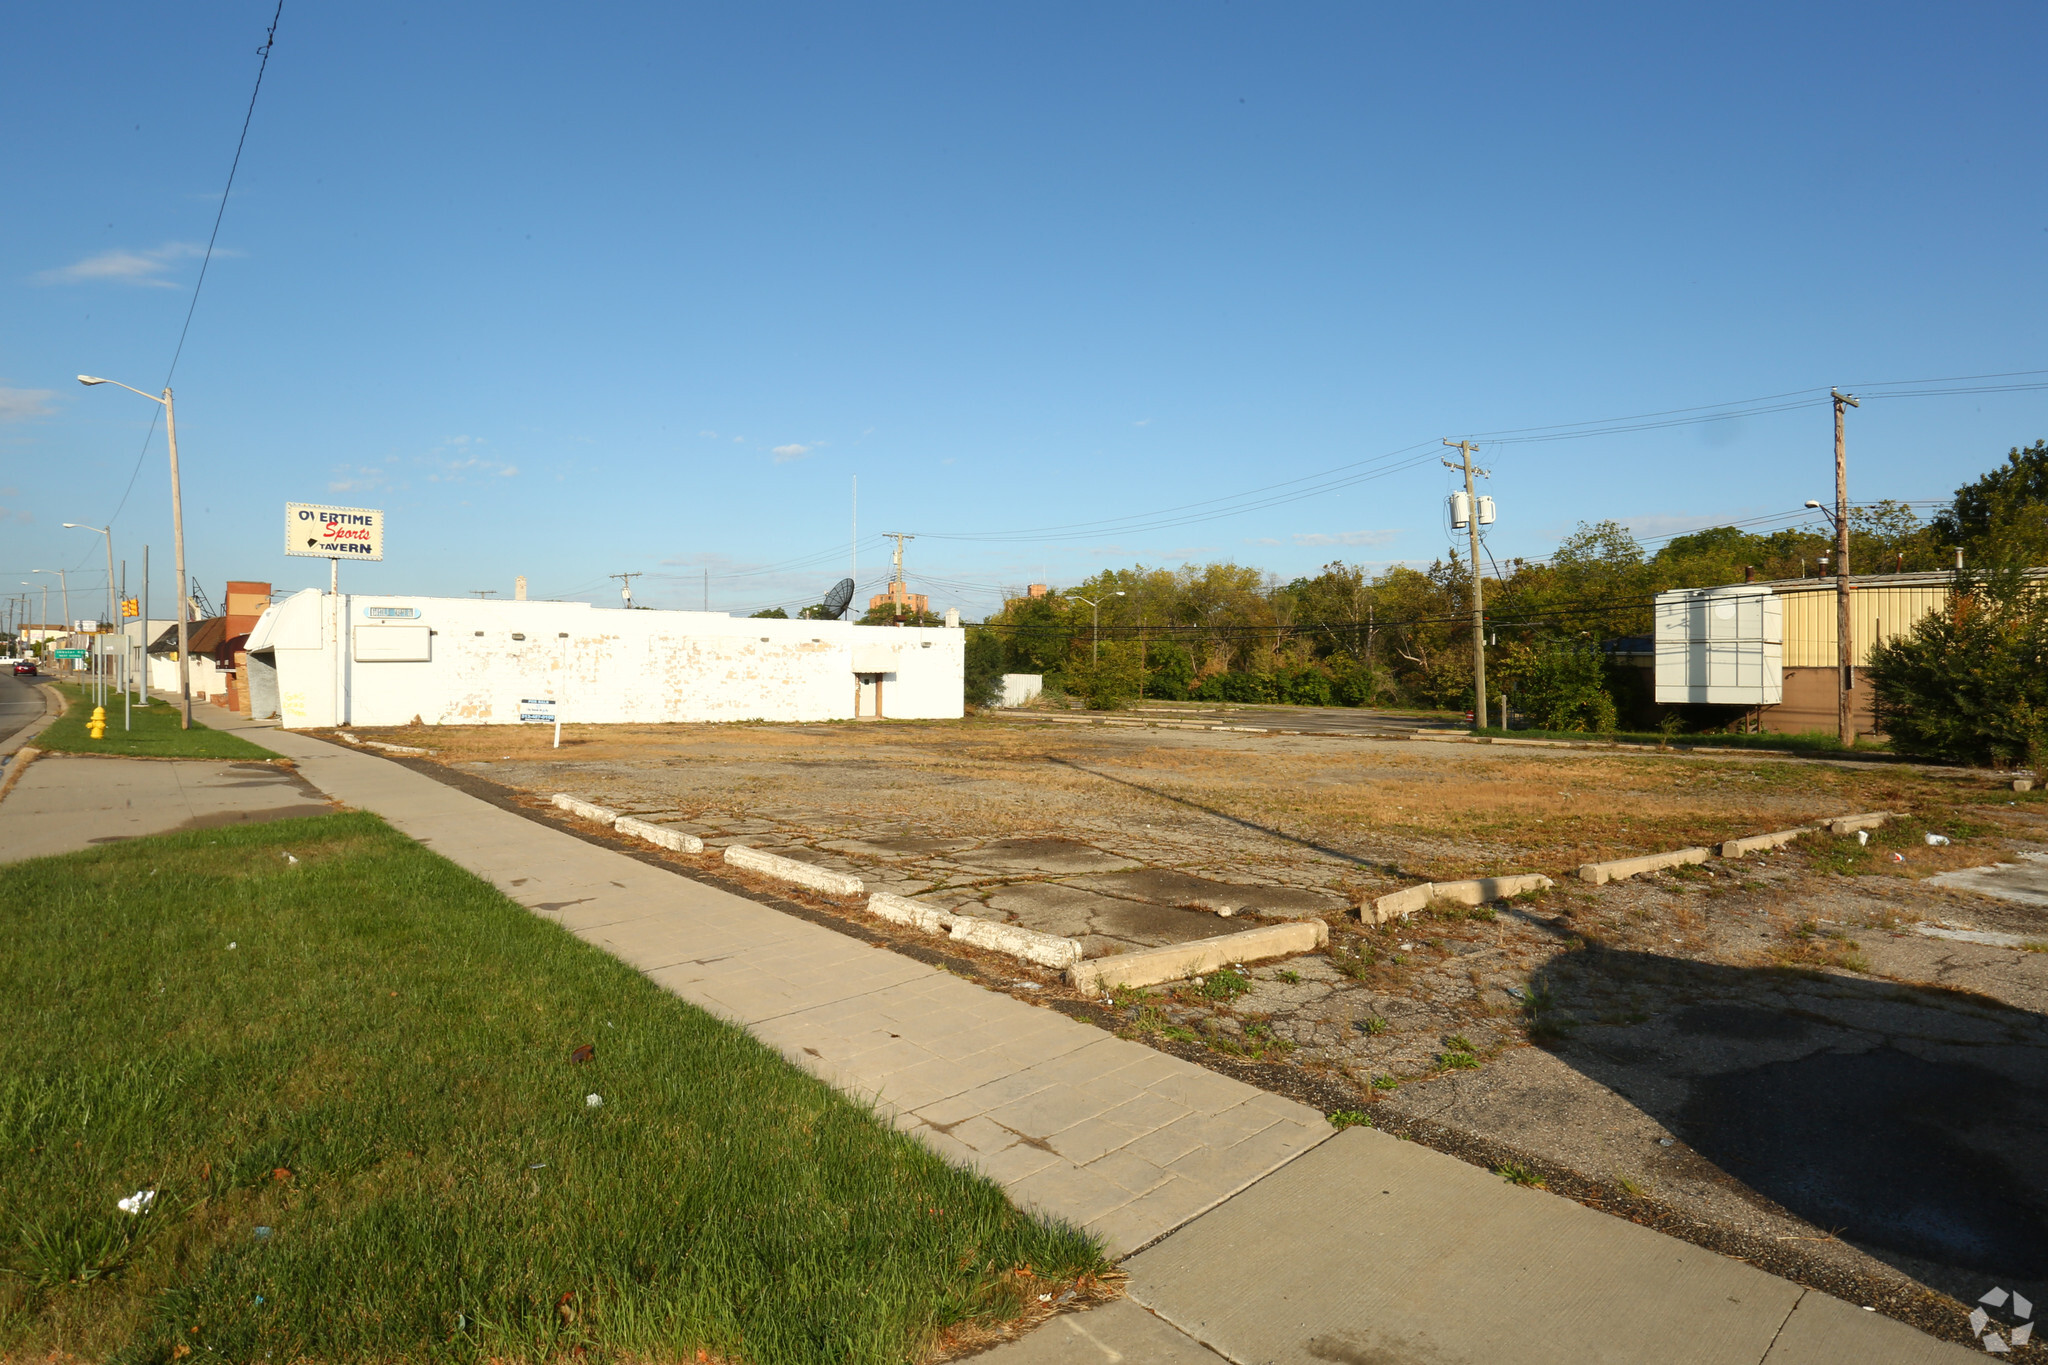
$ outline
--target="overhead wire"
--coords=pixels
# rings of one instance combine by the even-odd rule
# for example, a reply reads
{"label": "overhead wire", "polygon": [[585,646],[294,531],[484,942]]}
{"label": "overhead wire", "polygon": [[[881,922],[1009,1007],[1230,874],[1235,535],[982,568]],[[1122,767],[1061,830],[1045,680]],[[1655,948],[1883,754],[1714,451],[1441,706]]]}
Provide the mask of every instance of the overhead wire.
{"label": "overhead wire", "polygon": [[[207,274],[246,141],[282,11],[283,0],[278,0],[272,20],[266,32],[266,41],[258,51],[259,67],[220,202],[185,316],[163,386],[169,389],[185,345]],[[111,527],[125,508],[153,439],[162,405],[158,405],[151,415],[143,444],[117,507],[105,524]]]}

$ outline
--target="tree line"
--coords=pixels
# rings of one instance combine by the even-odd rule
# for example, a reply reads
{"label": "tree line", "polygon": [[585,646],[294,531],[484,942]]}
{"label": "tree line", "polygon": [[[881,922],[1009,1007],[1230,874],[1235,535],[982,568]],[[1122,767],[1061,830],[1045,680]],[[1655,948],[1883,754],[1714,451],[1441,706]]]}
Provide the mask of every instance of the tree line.
{"label": "tree line", "polygon": [[[1454,546],[1425,569],[1396,564],[1377,572],[1339,561],[1291,582],[1235,562],[1106,570],[1065,591],[1011,598],[969,634],[969,700],[986,704],[1005,672],[1044,674],[1048,687],[1108,708],[1142,698],[1465,709],[1471,705],[1470,565]],[[1825,525],[1757,533],[1728,525],[1674,538],[1652,552],[1614,520],[1580,524],[1547,558],[1482,563],[1491,679],[1534,724],[1557,729],[1607,729],[1655,720],[1643,670],[1616,665],[1617,643],[1650,635],[1653,595],[1673,589],[1829,575],[1834,535]],[[1910,506],[1889,500],[1854,508],[1850,520],[1851,568],[1858,574],[1954,570],[1958,549],[1972,574],[2048,563],[2048,442],[2038,441],[1958,491],[1951,503],[1924,521]]]}

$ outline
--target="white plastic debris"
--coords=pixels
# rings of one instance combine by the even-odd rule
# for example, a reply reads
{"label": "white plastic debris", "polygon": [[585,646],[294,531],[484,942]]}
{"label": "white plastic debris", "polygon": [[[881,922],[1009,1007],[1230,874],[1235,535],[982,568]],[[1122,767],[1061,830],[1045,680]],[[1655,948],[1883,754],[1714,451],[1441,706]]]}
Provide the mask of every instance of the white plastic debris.
{"label": "white plastic debris", "polygon": [[586,1096],[586,1107],[594,1109],[602,1106],[603,1102],[602,1097],[596,1093],[591,1093]]}
{"label": "white plastic debris", "polygon": [[132,1215],[139,1215],[148,1211],[153,1204],[157,1192],[152,1189],[137,1190],[131,1195],[117,1201],[117,1206],[120,1211]]}
{"label": "white plastic debris", "polygon": [[1950,839],[1946,836],[1928,832],[1925,836],[1925,843],[1929,846],[1941,846],[1950,844]]}
{"label": "white plastic debris", "polygon": [[238,947],[238,943],[232,940],[227,946],[229,950],[236,950]]}
{"label": "white plastic debris", "polygon": [[1869,841],[1869,835],[1867,830],[1858,830],[1857,835],[1859,846],[1867,846]]}
{"label": "white plastic debris", "polygon": [[283,857],[289,865],[296,865],[299,861],[296,857],[288,852],[284,852]]}

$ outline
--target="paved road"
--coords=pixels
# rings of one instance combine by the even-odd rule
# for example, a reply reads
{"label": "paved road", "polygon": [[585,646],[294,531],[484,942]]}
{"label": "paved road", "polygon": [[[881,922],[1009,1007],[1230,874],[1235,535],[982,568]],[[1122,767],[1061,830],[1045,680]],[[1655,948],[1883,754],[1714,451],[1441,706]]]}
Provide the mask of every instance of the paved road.
{"label": "paved road", "polygon": [[40,719],[45,713],[44,695],[33,678],[12,676],[11,665],[0,665],[0,741],[4,741],[32,722]]}

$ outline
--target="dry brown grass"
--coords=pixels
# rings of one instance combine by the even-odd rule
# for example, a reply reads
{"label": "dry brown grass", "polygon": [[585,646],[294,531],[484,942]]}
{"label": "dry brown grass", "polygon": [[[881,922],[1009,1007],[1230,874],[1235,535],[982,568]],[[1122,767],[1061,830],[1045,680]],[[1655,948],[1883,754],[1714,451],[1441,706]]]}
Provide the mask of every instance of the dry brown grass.
{"label": "dry brown grass", "polygon": [[[1895,767],[1852,767],[1768,758],[1565,752],[1503,754],[1473,746],[1419,746],[1402,742],[1044,726],[972,720],[932,723],[567,727],[558,751],[546,727],[408,727],[374,736],[433,749],[439,762],[675,770],[679,776],[716,765],[717,790],[677,793],[678,814],[742,815],[796,808],[852,827],[873,821],[877,791],[889,792],[893,816],[926,832],[1025,835],[1081,831],[1084,838],[1173,816],[1227,819],[1285,844],[1321,846],[1360,864],[1359,886],[1407,878],[1448,879],[1523,868],[1559,874],[1586,862],[1721,840],[1856,810],[1907,810],[1937,824],[1986,794],[1954,781]],[[1906,853],[1916,873],[1968,861],[1961,849]]]}

